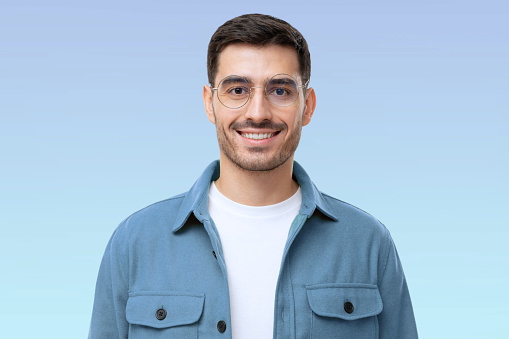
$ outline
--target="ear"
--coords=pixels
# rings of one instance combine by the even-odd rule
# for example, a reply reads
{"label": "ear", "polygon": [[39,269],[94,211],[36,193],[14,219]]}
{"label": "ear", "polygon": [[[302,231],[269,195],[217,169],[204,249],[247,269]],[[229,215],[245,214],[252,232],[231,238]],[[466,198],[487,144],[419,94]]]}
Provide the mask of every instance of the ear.
{"label": "ear", "polygon": [[316,107],[316,96],[315,92],[313,88],[309,88],[306,90],[305,99],[305,106],[302,125],[305,126],[310,122]]}
{"label": "ear", "polygon": [[211,121],[214,125],[215,123],[215,118],[212,100],[212,91],[210,86],[204,85],[203,90],[203,101],[204,103],[205,111],[210,122]]}

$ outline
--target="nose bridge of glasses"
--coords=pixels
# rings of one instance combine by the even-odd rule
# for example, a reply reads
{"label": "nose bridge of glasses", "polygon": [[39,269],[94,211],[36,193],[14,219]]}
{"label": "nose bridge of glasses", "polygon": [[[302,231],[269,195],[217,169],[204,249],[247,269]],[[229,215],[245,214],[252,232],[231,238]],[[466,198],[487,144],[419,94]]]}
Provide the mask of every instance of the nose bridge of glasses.
{"label": "nose bridge of glasses", "polygon": [[252,98],[253,94],[253,89],[260,88],[264,90],[264,95],[267,99],[266,88],[266,86],[253,86],[249,88],[250,92],[250,94],[248,100]]}

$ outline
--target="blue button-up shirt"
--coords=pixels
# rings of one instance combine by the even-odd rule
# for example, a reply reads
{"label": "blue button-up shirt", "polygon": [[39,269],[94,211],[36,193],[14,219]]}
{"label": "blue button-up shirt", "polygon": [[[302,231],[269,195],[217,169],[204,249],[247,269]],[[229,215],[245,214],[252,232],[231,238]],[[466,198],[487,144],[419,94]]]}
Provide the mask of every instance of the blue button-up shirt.
{"label": "blue button-up shirt", "polygon": [[[211,182],[219,177],[219,161],[209,165],[202,175],[188,192],[146,207],[127,218],[116,229],[107,246],[99,271],[89,337],[94,339],[131,338],[231,338],[230,302],[226,267],[219,235],[208,211],[208,193]],[[362,338],[409,339],[418,338],[410,297],[401,264],[389,232],[379,221],[361,210],[318,191],[302,167],[295,161],[293,171],[302,191],[302,204],[299,213],[292,223],[283,255],[275,294],[273,338]]]}

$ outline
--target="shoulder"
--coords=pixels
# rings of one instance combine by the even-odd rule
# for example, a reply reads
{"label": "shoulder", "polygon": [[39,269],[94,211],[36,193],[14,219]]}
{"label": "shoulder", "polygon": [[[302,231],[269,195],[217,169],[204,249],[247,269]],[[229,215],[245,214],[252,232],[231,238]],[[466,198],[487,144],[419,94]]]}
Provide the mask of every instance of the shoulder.
{"label": "shoulder", "polygon": [[389,240],[391,235],[385,225],[372,215],[356,206],[321,192],[322,196],[332,212],[337,219],[338,226],[341,225],[341,228],[345,228],[350,231],[361,234],[365,236],[371,234]]}
{"label": "shoulder", "polygon": [[383,223],[367,212],[353,205],[321,192],[323,198],[328,205],[331,211],[338,220],[334,222],[333,233],[345,248],[349,248],[351,253],[376,253],[376,256],[380,261],[378,266],[383,267],[389,253],[394,244],[390,233]]}
{"label": "shoulder", "polygon": [[187,192],[149,205],[135,212],[122,221],[115,230],[111,241],[128,242],[130,241],[128,239],[151,236],[157,236],[164,232],[170,231],[184,199],[187,193]]}

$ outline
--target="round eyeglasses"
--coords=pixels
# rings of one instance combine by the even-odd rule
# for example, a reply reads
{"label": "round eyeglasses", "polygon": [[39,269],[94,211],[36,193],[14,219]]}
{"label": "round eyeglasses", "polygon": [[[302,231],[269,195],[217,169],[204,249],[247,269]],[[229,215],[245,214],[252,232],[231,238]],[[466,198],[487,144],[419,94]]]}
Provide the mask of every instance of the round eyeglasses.
{"label": "round eyeglasses", "polygon": [[241,76],[233,75],[228,76],[222,79],[216,88],[211,88],[211,90],[217,90],[218,99],[226,108],[236,109],[246,105],[252,95],[252,88],[265,88],[265,97],[273,104],[280,107],[288,106],[294,103],[297,99],[301,88],[306,88],[309,82],[309,80],[303,85],[298,85],[295,79],[291,76],[287,74],[281,73],[273,76],[267,83],[265,87],[256,87],[250,86],[250,82]]}

